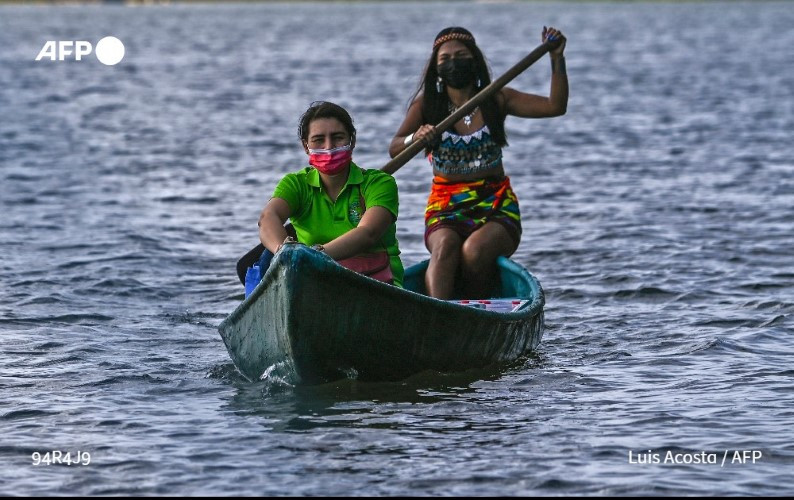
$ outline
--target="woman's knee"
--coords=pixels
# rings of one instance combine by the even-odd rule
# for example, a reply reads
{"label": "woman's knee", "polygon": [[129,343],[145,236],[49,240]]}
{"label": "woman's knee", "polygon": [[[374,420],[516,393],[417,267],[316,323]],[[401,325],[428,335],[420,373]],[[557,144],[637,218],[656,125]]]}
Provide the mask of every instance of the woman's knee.
{"label": "woman's knee", "polygon": [[475,274],[479,272],[490,272],[495,264],[496,259],[501,255],[508,255],[512,253],[515,245],[509,235],[504,228],[498,227],[488,227],[477,231],[463,243],[461,250],[461,255],[462,265],[465,271],[470,274]]}
{"label": "woman's knee", "polygon": [[468,274],[475,274],[482,271],[489,266],[490,263],[495,261],[497,255],[489,242],[485,241],[479,241],[468,239],[463,243],[461,250],[461,264],[464,271]]}
{"label": "woman's knee", "polygon": [[460,236],[453,231],[439,231],[432,233],[428,240],[428,246],[432,257],[438,259],[459,258],[463,242]]}

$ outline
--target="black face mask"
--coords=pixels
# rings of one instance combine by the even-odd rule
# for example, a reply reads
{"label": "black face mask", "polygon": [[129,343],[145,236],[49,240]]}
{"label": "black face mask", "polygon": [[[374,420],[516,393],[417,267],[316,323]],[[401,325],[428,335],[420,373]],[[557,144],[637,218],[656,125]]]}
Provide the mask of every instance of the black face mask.
{"label": "black face mask", "polygon": [[467,86],[475,80],[475,68],[474,59],[470,57],[465,58],[454,58],[446,61],[438,65],[437,69],[444,82],[451,87],[457,89],[461,89]]}

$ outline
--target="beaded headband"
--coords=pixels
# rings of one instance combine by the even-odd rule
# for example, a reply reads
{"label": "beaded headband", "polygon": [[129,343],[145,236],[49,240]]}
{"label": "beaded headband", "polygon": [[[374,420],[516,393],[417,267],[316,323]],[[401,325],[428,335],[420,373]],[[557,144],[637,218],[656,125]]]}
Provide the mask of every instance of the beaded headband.
{"label": "beaded headband", "polygon": [[435,40],[433,45],[433,49],[435,49],[445,42],[452,40],[459,40],[470,41],[476,44],[476,42],[473,36],[469,34],[463,33],[450,33],[440,37]]}

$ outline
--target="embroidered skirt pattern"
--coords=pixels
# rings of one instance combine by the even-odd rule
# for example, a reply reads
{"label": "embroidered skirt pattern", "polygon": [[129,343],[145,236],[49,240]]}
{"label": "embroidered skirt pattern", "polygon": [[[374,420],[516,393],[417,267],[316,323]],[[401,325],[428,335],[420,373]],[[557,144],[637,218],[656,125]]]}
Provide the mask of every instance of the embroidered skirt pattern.
{"label": "embroidered skirt pattern", "polygon": [[435,175],[425,214],[425,243],[432,232],[443,227],[452,229],[465,238],[488,222],[497,222],[504,226],[517,245],[520,241],[521,227],[519,207],[517,198],[510,185],[508,176],[498,180],[482,179],[477,181],[452,183]]}

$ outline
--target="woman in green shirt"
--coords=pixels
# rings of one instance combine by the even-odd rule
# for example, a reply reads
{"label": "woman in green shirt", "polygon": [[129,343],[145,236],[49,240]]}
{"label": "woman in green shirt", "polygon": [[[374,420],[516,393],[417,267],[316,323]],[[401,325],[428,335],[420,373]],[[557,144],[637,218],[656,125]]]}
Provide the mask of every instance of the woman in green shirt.
{"label": "woman in green shirt", "polygon": [[308,156],[309,165],[297,172],[288,174],[277,184],[272,197],[264,208],[259,220],[259,235],[262,243],[270,252],[277,252],[282,244],[292,242],[283,225],[289,219],[295,229],[298,241],[322,251],[345,266],[349,258],[374,257],[378,254],[387,254],[393,285],[402,286],[403,269],[396,237],[396,221],[398,213],[398,195],[396,182],[392,176],[378,170],[363,169],[352,162],[352,153],[355,146],[355,130],[352,119],[344,108],[329,102],[314,102],[300,119],[299,134],[304,150]]}

